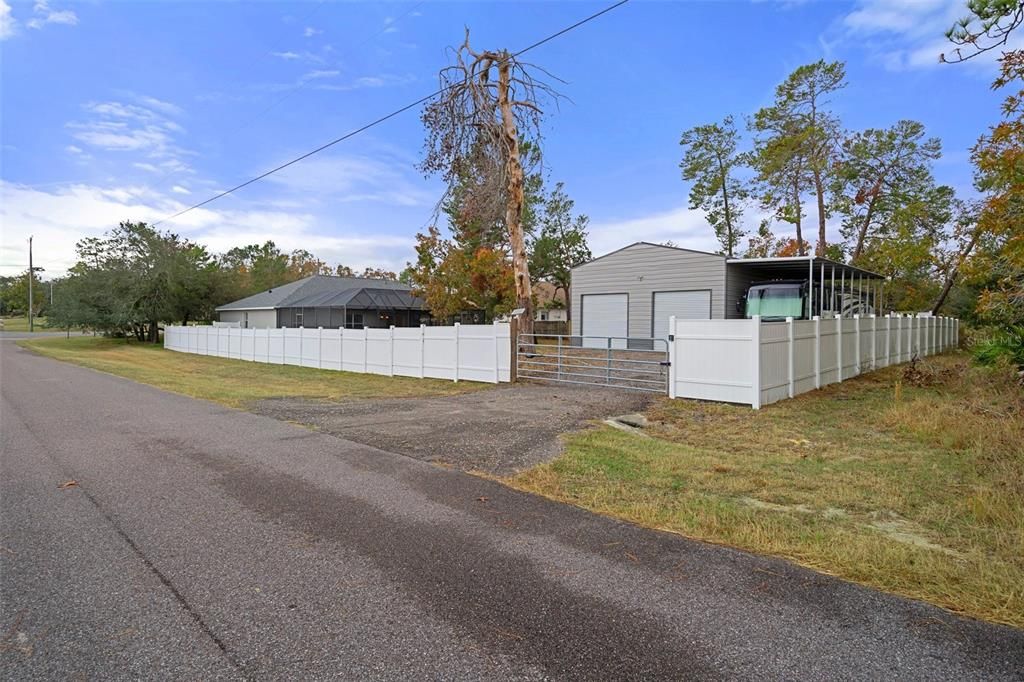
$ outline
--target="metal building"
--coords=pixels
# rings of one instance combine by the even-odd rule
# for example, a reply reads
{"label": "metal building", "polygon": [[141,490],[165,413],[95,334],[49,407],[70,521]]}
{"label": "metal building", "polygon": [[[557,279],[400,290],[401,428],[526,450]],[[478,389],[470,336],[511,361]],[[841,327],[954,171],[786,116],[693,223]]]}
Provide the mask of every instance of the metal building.
{"label": "metal building", "polygon": [[[792,310],[786,315],[798,318],[880,312],[882,276],[856,267],[813,256],[742,259],[688,249],[642,242],[638,242],[573,268],[571,289],[572,309],[572,334],[576,336],[626,338],[668,338],[668,318],[693,319],[745,318],[753,302],[748,303],[747,296],[752,293],[777,295],[788,287],[793,291]],[[772,317],[759,310],[763,320]]]}

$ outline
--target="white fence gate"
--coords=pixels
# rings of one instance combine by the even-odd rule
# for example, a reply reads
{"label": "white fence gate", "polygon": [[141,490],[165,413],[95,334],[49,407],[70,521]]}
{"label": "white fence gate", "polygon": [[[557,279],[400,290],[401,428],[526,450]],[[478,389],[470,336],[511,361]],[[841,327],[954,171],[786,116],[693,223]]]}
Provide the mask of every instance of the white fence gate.
{"label": "white fence gate", "polygon": [[495,323],[491,325],[470,325],[343,329],[305,328],[251,329],[209,326],[165,327],[164,345],[168,350],[273,364],[282,364],[383,375],[499,383],[510,381],[511,343],[509,323]]}
{"label": "white fence gate", "polygon": [[671,319],[669,396],[748,404],[755,408],[883,367],[955,348],[959,342],[959,320],[947,317],[892,315],[884,317],[864,317],[797,320],[763,324],[758,317],[748,320],[723,319],[703,320]]}

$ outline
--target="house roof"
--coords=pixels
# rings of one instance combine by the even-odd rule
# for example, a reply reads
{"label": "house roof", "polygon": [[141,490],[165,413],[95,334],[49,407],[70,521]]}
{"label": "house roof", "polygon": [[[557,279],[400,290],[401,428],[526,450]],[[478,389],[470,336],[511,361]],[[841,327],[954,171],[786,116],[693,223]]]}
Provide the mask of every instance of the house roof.
{"label": "house roof", "polygon": [[[384,307],[423,308],[423,302],[411,296],[411,287],[402,283],[388,280],[352,277],[339,277],[323,275],[316,275],[276,287],[218,307],[216,311],[272,309],[288,307],[300,307],[359,305],[359,303],[345,303],[354,300],[362,291],[387,292],[373,296],[363,296],[360,300],[392,301],[404,305],[373,305],[369,307]],[[411,303],[411,299],[419,304]]]}

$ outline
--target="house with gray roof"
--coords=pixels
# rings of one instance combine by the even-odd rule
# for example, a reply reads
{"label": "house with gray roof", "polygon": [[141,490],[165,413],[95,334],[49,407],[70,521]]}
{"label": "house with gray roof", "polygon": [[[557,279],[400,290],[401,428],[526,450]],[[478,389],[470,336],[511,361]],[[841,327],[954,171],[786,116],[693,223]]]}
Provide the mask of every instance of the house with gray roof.
{"label": "house with gray roof", "polygon": [[423,300],[413,295],[411,287],[399,282],[377,279],[316,275],[273,288],[215,308],[221,322],[237,323],[244,328],[292,327],[329,328],[397,327],[418,326],[429,319],[429,313]]}

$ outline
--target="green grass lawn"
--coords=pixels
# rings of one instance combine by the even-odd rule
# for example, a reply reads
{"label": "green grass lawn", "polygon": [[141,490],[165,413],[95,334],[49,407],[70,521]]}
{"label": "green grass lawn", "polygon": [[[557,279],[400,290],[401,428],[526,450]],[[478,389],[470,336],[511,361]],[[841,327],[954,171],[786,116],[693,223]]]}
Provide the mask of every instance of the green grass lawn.
{"label": "green grass lawn", "polygon": [[509,485],[637,523],[760,553],[780,556],[837,576],[934,603],[971,616],[1024,627],[1024,394],[1009,373],[971,367],[963,356],[947,355],[927,359],[915,374],[896,366],[754,411],[747,407],[679,400],[659,400],[648,413],[650,438],[603,427],[567,436],[565,453],[553,462],[505,479]]}
{"label": "green grass lawn", "polygon": [[[2,317],[3,323],[2,330],[16,332],[29,332],[28,318],[26,317]],[[55,331],[45,327],[46,318],[34,317],[33,331]]]}
{"label": "green grass lawn", "polygon": [[106,372],[171,391],[236,407],[265,398],[292,397],[338,401],[350,399],[410,397],[458,394],[488,388],[490,384],[373,375],[282,365],[267,364],[168,351],[157,345],[97,337],[50,338],[19,341],[18,344],[46,356]]}

